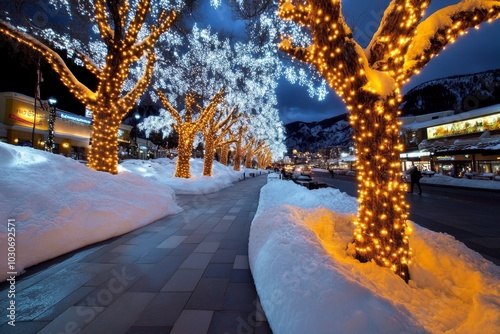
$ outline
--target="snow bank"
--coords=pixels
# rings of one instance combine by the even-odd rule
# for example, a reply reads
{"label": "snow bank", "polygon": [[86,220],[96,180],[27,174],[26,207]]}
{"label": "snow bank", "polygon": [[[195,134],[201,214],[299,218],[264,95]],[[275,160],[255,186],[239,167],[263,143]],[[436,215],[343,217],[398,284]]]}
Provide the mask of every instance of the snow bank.
{"label": "snow bank", "polygon": [[[167,215],[176,213],[181,210],[176,203],[174,191],[167,186],[130,173],[123,173],[116,175],[93,171],[74,160],[46,152],[0,143],[0,167],[2,174],[0,181],[0,258],[7,259],[7,219],[15,219],[16,238],[16,270],[19,274],[25,268],[87,245],[120,235],[148,224]],[[0,281],[6,280],[7,266],[7,261],[3,260],[0,265]]]}
{"label": "snow bank", "polygon": [[500,269],[448,235],[434,232],[413,224],[410,244],[414,252],[410,269],[411,281],[407,284],[388,269],[379,267],[372,263],[361,264],[349,255],[353,231],[353,220],[357,209],[355,199],[334,189],[320,189],[311,191],[287,181],[272,181],[262,188],[259,207],[251,227],[249,246],[249,261],[261,303],[274,333],[331,333],[333,328],[338,333],[417,333],[433,332],[474,333],[498,333],[500,326]]}
{"label": "snow bank", "polygon": [[127,160],[119,165],[119,173],[130,172],[139,175],[170,187],[174,190],[176,194],[205,194],[212,193],[229,186],[236,181],[243,177],[244,169],[240,172],[236,172],[215,160],[213,164],[212,176],[202,176],[203,170],[203,159],[190,159],[190,169],[191,177],[188,179],[174,177],[176,163],[176,159],[160,158],[162,159],[144,160]]}

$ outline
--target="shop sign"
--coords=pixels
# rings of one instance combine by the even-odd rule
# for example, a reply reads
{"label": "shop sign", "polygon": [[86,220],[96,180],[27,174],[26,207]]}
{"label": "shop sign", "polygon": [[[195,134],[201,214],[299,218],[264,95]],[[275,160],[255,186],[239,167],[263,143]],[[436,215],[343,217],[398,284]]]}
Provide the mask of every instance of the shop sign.
{"label": "shop sign", "polygon": [[454,160],[454,157],[450,156],[436,156],[435,158],[439,161],[445,161]]}
{"label": "shop sign", "polygon": [[[17,125],[25,127],[33,127],[33,124],[35,116],[34,110],[32,108],[25,106],[27,104],[17,101],[13,101],[13,109],[9,112],[8,117],[11,121],[13,125]],[[47,130],[48,128],[47,117],[46,112],[42,109],[37,108],[36,119],[36,128],[42,130]]]}
{"label": "shop sign", "polygon": [[427,139],[433,139],[454,136],[476,133],[481,133],[487,131],[500,130],[500,113],[490,115],[461,121],[460,121],[427,128]]}
{"label": "shop sign", "polygon": [[60,112],[60,118],[64,120],[72,121],[78,123],[86,124],[87,125],[91,125],[92,122],[91,119],[89,119],[85,117],[80,116],[66,113],[62,112]]}
{"label": "shop sign", "polygon": [[430,152],[426,151],[417,151],[415,152],[401,153],[400,156],[401,159],[408,158],[418,158],[426,156],[430,156]]}

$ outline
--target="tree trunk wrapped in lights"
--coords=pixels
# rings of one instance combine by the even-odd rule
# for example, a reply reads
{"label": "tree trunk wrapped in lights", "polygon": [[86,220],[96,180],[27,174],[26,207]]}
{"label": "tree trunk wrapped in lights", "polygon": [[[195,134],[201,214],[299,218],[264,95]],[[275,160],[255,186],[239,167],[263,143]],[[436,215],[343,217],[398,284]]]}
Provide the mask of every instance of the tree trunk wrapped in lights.
{"label": "tree trunk wrapped in lights", "polygon": [[247,139],[246,143],[242,148],[242,152],[245,152],[245,168],[252,168],[252,161],[254,154],[253,150],[253,146],[255,142],[255,138],[251,138]]}
{"label": "tree trunk wrapped in lights", "polygon": [[[139,35],[139,31],[146,32],[146,20],[151,8],[151,0],[139,0],[132,20],[126,20],[133,13],[127,1],[116,1],[94,0],[94,6],[95,22],[101,39],[105,46],[104,62],[103,66],[98,66],[89,56],[78,50],[72,50],[85,66],[97,79],[97,89],[93,91],[81,83],[74,75],[59,55],[53,49],[5,21],[0,21],[0,33],[15,39],[19,42],[24,43],[43,56],[60,78],[63,83],[75,97],[87,107],[93,113],[92,138],[92,144],[89,157],[89,167],[95,170],[116,174],[118,163],[118,128],[122,120],[130,110],[148,86],[152,75],[155,61],[154,46],[161,34],[167,31],[175,18],[175,12],[168,14],[164,11],[160,13],[156,24],[151,26],[146,36]],[[142,76],[131,90],[125,92],[126,81],[129,77],[130,68],[140,61],[146,56],[145,66]]]}
{"label": "tree trunk wrapped in lights", "polygon": [[231,144],[236,142],[236,138],[231,134],[230,134],[228,139],[219,144],[220,152],[220,163],[227,166],[229,162],[229,149]]}
{"label": "tree trunk wrapped in lights", "polygon": [[284,19],[293,21],[310,29],[313,43],[307,48],[292,45],[292,41],[285,39],[280,44],[281,50],[300,60],[311,64],[346,103],[350,112],[350,122],[354,130],[357,156],[359,208],[354,235],[356,258],[363,262],[374,260],[379,265],[389,267],[406,281],[410,280],[408,267],[411,254],[407,232],[408,207],[404,198],[405,187],[401,180],[399,155],[403,148],[399,140],[398,106],[401,101],[401,87],[447,45],[471,27],[477,27],[480,23],[499,18],[500,1],[474,1],[464,0],[455,5],[443,8],[424,19],[424,10],[431,1],[407,0],[393,0],[385,12],[378,30],[365,50],[355,41],[342,13],[340,0],[307,0],[303,2],[281,0],[278,14]]}
{"label": "tree trunk wrapped in lights", "polygon": [[179,136],[178,145],[178,154],[175,175],[176,177],[185,178],[190,178],[190,159],[192,154],[193,144],[195,139],[196,133],[203,130],[214,116],[217,111],[217,107],[223,99],[224,91],[223,87],[212,99],[207,106],[199,110],[199,116],[197,120],[193,122],[193,109],[195,102],[194,94],[187,94],[185,98],[185,104],[184,121],[180,114],[169,102],[165,95],[158,90],[157,93],[163,105],[173,118],[175,122],[173,126],[174,130],[176,130]]}
{"label": "tree trunk wrapped in lights", "polygon": [[265,146],[257,153],[257,157],[258,165],[260,169],[264,169],[272,164],[272,154],[267,146]]}
{"label": "tree trunk wrapped in lights", "polygon": [[246,152],[245,165],[246,168],[252,168],[253,166],[253,158],[259,151],[265,147],[265,142],[263,141],[258,141],[254,139],[256,138],[250,138],[247,142],[243,149]]}
{"label": "tree trunk wrapped in lights", "polygon": [[[226,106],[218,112],[217,116],[209,120],[208,124],[203,130],[205,145],[205,152],[203,172],[203,176],[211,176],[214,157],[215,148],[221,145],[226,134],[228,134],[234,124],[238,121],[241,114],[237,113],[235,107],[231,110]],[[226,162],[227,160],[227,151],[226,153]]]}
{"label": "tree trunk wrapped in lights", "polygon": [[244,152],[243,141],[247,131],[247,127],[245,126],[240,126],[236,135],[235,148],[235,152],[233,170],[236,171],[240,171],[241,164],[243,152]]}

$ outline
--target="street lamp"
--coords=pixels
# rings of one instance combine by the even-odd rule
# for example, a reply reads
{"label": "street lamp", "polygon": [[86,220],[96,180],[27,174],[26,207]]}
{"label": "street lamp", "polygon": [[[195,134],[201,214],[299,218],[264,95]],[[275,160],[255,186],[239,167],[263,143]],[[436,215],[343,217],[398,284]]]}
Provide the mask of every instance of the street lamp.
{"label": "street lamp", "polygon": [[49,108],[48,130],[48,137],[46,150],[50,152],[54,151],[53,150],[54,144],[54,126],[56,115],[56,107],[57,101],[54,97],[50,97],[47,101],[50,107]]}
{"label": "street lamp", "polygon": [[139,153],[138,142],[137,144],[138,129],[137,127],[139,119],[140,119],[140,115],[137,111],[134,115],[134,124],[133,122],[134,128],[133,126],[132,132],[134,136],[133,141],[131,147],[133,151],[133,158],[138,158]]}

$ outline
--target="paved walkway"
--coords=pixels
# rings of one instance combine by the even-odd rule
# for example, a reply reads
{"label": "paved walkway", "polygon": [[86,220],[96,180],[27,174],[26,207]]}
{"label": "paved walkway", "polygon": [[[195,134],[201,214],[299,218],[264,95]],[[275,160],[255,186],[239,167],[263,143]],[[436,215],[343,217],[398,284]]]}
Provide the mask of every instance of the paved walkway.
{"label": "paved walkway", "polygon": [[185,209],[181,214],[166,217],[149,225],[129,233],[71,253],[30,268],[16,281],[16,328],[6,325],[6,304],[7,283],[0,284],[1,306],[0,333],[74,333],[78,332],[95,334],[146,333],[272,333],[261,309],[251,273],[248,266],[248,240],[250,225],[257,207],[260,188],[266,183],[266,176],[261,176],[245,180],[214,194],[204,195],[178,195],[178,203]]}

